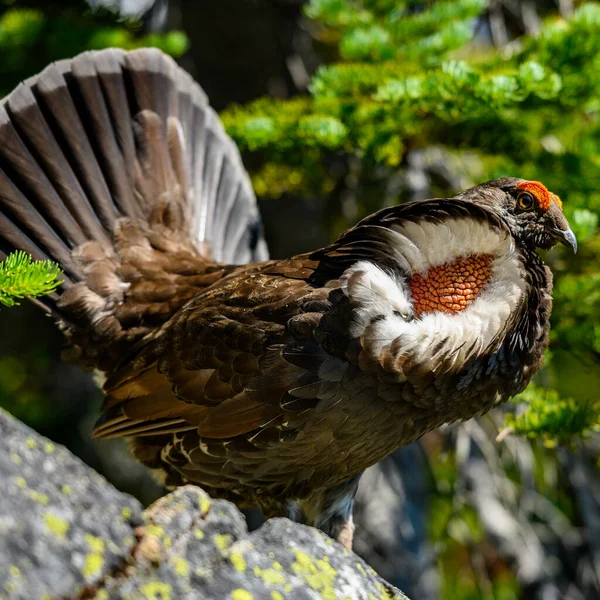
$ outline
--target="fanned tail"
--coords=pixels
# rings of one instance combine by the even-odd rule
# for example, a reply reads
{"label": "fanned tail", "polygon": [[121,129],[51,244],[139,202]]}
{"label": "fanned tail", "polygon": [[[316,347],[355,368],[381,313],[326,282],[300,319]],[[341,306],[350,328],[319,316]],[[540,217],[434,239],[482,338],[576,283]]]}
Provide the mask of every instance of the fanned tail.
{"label": "fanned tail", "polygon": [[64,283],[58,292],[40,300],[46,310],[61,320],[83,363],[104,369],[111,366],[123,350],[161,324],[194,295],[234,268],[230,266],[268,258],[256,202],[236,147],[224,131],[201,88],[173,60],[154,48],[127,52],[111,49],[81,54],[73,59],[54,63],[38,75],[20,84],[0,105],[0,258],[15,249],[23,249],[37,259],[53,259],[64,269]]}

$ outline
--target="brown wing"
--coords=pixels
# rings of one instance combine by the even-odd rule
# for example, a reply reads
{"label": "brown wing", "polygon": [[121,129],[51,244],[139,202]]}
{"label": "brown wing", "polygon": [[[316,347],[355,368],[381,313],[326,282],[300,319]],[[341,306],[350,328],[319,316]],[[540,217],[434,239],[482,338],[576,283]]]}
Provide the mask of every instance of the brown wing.
{"label": "brown wing", "polygon": [[295,345],[310,337],[321,315],[310,311],[316,303],[325,303],[329,289],[313,289],[305,279],[313,271],[307,262],[293,261],[273,262],[248,267],[216,284],[182,309],[147,341],[134,358],[111,375],[105,385],[106,397],[103,417],[94,431],[95,437],[134,436],[149,436],[196,429],[200,436],[215,439],[233,438],[281,421],[283,414],[281,403],[288,390],[311,379],[310,358],[295,357],[293,363],[284,356]]}

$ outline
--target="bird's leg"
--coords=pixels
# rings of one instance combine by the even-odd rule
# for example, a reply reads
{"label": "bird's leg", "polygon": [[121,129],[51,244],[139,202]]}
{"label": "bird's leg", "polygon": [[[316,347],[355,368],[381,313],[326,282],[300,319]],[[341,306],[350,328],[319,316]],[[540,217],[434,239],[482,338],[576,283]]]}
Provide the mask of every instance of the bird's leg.
{"label": "bird's leg", "polygon": [[354,499],[358,486],[360,475],[339,486],[316,493],[308,499],[302,502],[302,508],[306,515],[310,524],[320,529],[325,533],[342,544],[347,550],[352,550],[352,546],[354,527],[352,512],[353,512]]}
{"label": "bird's leg", "polygon": [[[343,545],[348,550],[352,550],[353,536],[355,527],[353,521],[352,510],[350,510],[350,514],[346,517],[339,515],[332,519],[326,524],[319,527],[331,537]],[[353,506],[353,499],[350,504]]]}

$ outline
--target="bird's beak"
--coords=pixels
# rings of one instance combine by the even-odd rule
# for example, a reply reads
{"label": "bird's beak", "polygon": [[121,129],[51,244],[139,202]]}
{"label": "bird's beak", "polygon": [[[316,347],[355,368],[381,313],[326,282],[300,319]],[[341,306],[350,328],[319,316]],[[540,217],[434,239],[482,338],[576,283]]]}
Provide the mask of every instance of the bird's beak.
{"label": "bird's beak", "polygon": [[578,245],[576,237],[573,232],[570,228],[564,229],[554,228],[550,230],[550,234],[559,242],[569,247],[576,253]]}

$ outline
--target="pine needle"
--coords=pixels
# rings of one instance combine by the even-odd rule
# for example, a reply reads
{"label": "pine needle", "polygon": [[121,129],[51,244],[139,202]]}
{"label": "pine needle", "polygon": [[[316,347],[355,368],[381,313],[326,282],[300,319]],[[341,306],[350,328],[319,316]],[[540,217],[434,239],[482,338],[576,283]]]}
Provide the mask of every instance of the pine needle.
{"label": "pine needle", "polygon": [[25,251],[14,251],[0,265],[0,303],[6,306],[14,306],[19,304],[18,300],[26,298],[37,298],[54,292],[62,282],[59,277],[62,273],[58,265],[49,260],[35,261]]}

